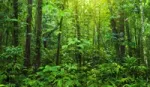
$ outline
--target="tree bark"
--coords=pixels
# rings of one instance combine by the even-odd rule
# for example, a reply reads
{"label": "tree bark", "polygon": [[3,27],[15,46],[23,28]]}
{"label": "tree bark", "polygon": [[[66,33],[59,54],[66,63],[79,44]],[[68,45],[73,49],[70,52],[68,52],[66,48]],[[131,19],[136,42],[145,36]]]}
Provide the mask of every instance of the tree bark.
{"label": "tree bark", "polygon": [[119,30],[119,34],[120,38],[119,36],[120,40],[120,51],[119,51],[120,53],[119,58],[120,56],[120,61],[121,61],[125,60],[123,59],[125,55],[125,47],[124,43],[125,39],[125,31],[124,26],[125,28],[124,19],[124,14],[123,9],[121,9],[120,14],[120,19],[119,20],[120,24],[119,27],[120,25]]}
{"label": "tree bark", "polygon": [[97,46],[99,52],[100,50],[100,24],[101,26],[100,19],[100,11],[99,14],[97,26]]}
{"label": "tree bark", "polygon": [[132,56],[132,49],[131,44],[132,40],[130,31],[128,19],[126,19],[125,23],[126,21],[125,27],[126,25],[126,31],[128,44],[128,54],[131,58]]}
{"label": "tree bark", "polygon": [[139,59],[138,60],[139,64],[144,64],[145,63],[144,60],[145,62],[144,57],[144,51],[143,46],[144,48],[143,43],[143,38],[144,24],[144,18],[143,7],[142,2],[143,4],[142,0],[140,0],[140,14],[139,14],[141,18],[140,21],[141,25],[140,23],[141,27],[138,28],[138,32],[137,45],[137,56]]}
{"label": "tree bark", "polygon": [[143,0],[140,0],[141,6],[141,27],[140,32],[139,32],[141,36],[140,41],[141,39],[140,49],[141,53],[140,51],[140,57],[142,58],[142,62],[145,63],[145,61],[148,61],[144,59],[144,52],[143,39],[143,32],[145,31],[144,22],[144,9],[142,4],[143,2]]}
{"label": "tree bark", "polygon": [[60,63],[60,55],[61,43],[61,35],[62,27],[63,17],[61,17],[60,24],[59,32],[58,37],[57,52],[56,61],[56,65],[59,65]]}
{"label": "tree bark", "polygon": [[[76,29],[76,36],[79,41],[82,40],[81,39],[80,40],[81,36],[80,28],[81,30],[79,22],[78,9],[78,0],[77,0],[75,6],[75,19],[76,25],[75,23]],[[77,51],[76,58],[78,61],[79,66],[83,65],[82,64],[82,57],[80,52],[78,51],[82,48],[78,47],[77,47]],[[77,45],[78,46],[80,43],[81,42],[78,42]]]}
{"label": "tree bark", "polygon": [[28,68],[29,68],[31,64],[30,65],[30,61],[31,47],[30,49],[31,41],[31,32],[32,18],[32,0],[28,0],[28,13],[26,23],[27,21],[26,32],[26,40],[25,53],[24,66]]}
{"label": "tree bark", "polygon": [[2,48],[2,33],[0,31],[0,53],[2,50],[1,51]]}
{"label": "tree bark", "polygon": [[18,0],[13,0],[13,6],[14,14],[13,12],[14,16],[14,19],[17,19],[12,23],[14,24],[13,37],[13,44],[14,46],[18,46],[18,36],[19,32],[18,27]]}
{"label": "tree bark", "polygon": [[42,27],[42,0],[37,0],[37,5],[36,12],[37,10],[36,15],[36,19],[35,23],[36,27],[35,25],[36,31],[36,57],[35,60],[36,58],[35,63],[35,69],[39,68],[41,63],[41,41]]}
{"label": "tree bark", "polygon": [[[62,16],[60,20],[59,27],[60,25],[59,30],[58,39],[57,50],[56,61],[56,65],[59,65],[61,62],[60,56],[61,44],[61,40],[62,26],[64,17]],[[61,6],[61,10],[64,11],[66,2],[67,1],[63,0],[63,4]]]}
{"label": "tree bark", "polygon": [[[112,39],[114,43],[115,52],[117,59],[116,57],[116,62],[118,59],[120,54],[119,49],[118,36],[117,26],[115,18],[111,17],[110,22],[112,30],[112,36],[113,38]],[[112,5],[110,1],[111,0],[108,0],[109,6],[110,4],[109,8],[110,14],[113,15],[113,13],[114,13],[111,5]]]}

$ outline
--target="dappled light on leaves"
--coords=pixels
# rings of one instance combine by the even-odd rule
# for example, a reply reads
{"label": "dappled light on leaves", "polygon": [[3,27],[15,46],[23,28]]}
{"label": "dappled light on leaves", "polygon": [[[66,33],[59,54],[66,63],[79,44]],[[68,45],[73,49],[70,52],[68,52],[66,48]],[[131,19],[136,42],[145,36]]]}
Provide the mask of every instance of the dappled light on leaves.
{"label": "dappled light on leaves", "polygon": [[0,87],[150,87],[150,29],[150,1],[148,0],[0,0]]}

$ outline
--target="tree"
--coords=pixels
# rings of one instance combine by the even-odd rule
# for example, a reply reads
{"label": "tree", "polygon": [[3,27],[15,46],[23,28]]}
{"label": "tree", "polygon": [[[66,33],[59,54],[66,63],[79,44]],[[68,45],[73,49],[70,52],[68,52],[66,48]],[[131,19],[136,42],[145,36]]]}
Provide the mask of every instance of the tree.
{"label": "tree", "polygon": [[31,53],[31,33],[32,27],[31,29],[32,23],[32,0],[28,0],[28,13],[26,23],[27,21],[26,32],[26,40],[25,53],[24,66],[28,68],[29,68],[31,64],[30,65],[30,61],[31,57],[30,59]]}
{"label": "tree", "polygon": [[128,54],[131,58],[133,55],[131,44],[132,40],[130,27],[129,26],[129,22],[128,18],[126,18],[125,23],[126,32],[127,36],[128,46]]}
{"label": "tree", "polygon": [[[141,12],[140,10],[141,14],[140,12],[141,18],[141,28],[139,30],[139,36],[138,40],[139,42],[139,53],[137,53],[141,55],[138,57],[140,57],[142,62],[144,63],[145,59],[144,58],[144,52],[143,39],[143,32],[145,31],[144,20],[144,11],[143,4],[143,0],[140,0],[140,8]],[[146,59],[146,61],[147,61],[147,60]]]}
{"label": "tree", "polygon": [[119,22],[119,34],[120,43],[119,46],[120,44],[119,49],[120,54],[119,52],[119,58],[121,58],[120,61],[121,61],[125,60],[122,58],[125,57],[125,44],[124,46],[125,38],[125,25],[124,21],[125,23],[124,17],[125,15],[123,6],[124,4],[124,2],[122,1],[120,2],[121,6],[119,10],[119,17],[120,15]]}
{"label": "tree", "polygon": [[19,42],[18,40],[19,38],[18,39],[19,35],[18,37],[19,32],[18,19],[18,0],[13,0],[13,7],[14,13],[13,11],[15,21],[13,22],[14,26],[13,35],[13,44],[14,46],[18,46]]}
{"label": "tree", "polygon": [[[62,15],[59,23],[59,31],[58,38],[57,51],[56,61],[56,65],[59,65],[61,60],[60,61],[60,56],[61,42],[61,38],[62,28],[63,24],[62,26],[63,22],[63,18],[64,19]],[[63,0],[61,7],[60,5],[62,12],[65,8],[65,5],[64,7],[65,3],[65,0]]]}
{"label": "tree", "polygon": [[35,28],[36,30],[36,46],[35,53],[36,51],[35,62],[35,69],[39,68],[41,63],[41,45],[42,47],[41,42],[42,26],[42,0],[37,0],[36,14]]}
{"label": "tree", "polygon": [[78,45],[80,44],[81,36],[80,28],[81,30],[80,26],[79,19],[79,15],[78,11],[79,13],[78,9],[79,11],[78,4],[79,6],[78,2],[79,4],[78,0],[76,0],[75,3],[75,9],[74,7],[75,11],[75,21],[76,33],[76,37],[79,42],[77,44],[77,50],[79,51],[76,51],[76,58],[80,67],[82,64],[82,58],[81,54],[79,50],[81,49]]}
{"label": "tree", "polygon": [[[118,53],[120,53],[119,50],[118,35],[117,27],[116,18],[115,17],[111,17],[110,20],[111,27],[112,31],[112,37],[114,38],[112,38],[114,42],[114,47],[116,52],[115,52],[117,56],[118,59],[120,54]],[[108,0],[109,8],[111,16],[115,16],[116,15],[112,13],[116,13],[113,11],[113,6],[110,0]]]}

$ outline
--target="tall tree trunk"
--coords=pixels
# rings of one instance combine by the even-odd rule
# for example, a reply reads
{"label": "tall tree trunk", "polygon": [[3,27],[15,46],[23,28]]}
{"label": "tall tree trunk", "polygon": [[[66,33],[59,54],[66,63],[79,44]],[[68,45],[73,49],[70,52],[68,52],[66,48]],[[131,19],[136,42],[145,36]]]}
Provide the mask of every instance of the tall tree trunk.
{"label": "tall tree trunk", "polygon": [[120,23],[119,27],[119,31],[120,41],[121,42],[120,47],[120,53],[119,57],[121,58],[120,61],[121,61],[125,60],[123,59],[125,55],[125,47],[124,43],[125,39],[125,32],[124,25],[125,27],[124,20],[124,14],[123,9],[121,9],[119,23]]}
{"label": "tall tree trunk", "polygon": [[26,40],[25,53],[24,66],[28,68],[30,67],[30,57],[31,51],[30,47],[31,43],[31,32],[32,18],[32,0],[28,0],[28,13],[26,23],[27,21],[26,32]]}
{"label": "tall tree trunk", "polygon": [[[140,47],[140,56],[143,64],[144,63],[147,67],[148,68],[149,68],[148,65],[148,60],[149,59],[145,58],[144,53],[144,48],[143,44],[144,44],[143,38],[143,34],[145,30],[144,21],[145,21],[144,18],[144,10],[145,2],[142,0],[140,0],[140,5],[141,3],[140,7],[141,11],[141,28],[140,32],[141,38],[140,37],[141,42]],[[147,68],[146,77],[148,83],[149,79],[149,77],[148,79],[149,75],[148,69]],[[144,4],[144,5],[143,6],[143,4]]]}
{"label": "tall tree trunk", "polygon": [[93,29],[93,46],[95,50],[96,40],[96,24]]}
{"label": "tall tree trunk", "polygon": [[37,5],[36,12],[37,10],[36,15],[35,27],[36,29],[36,57],[35,60],[36,58],[35,63],[35,69],[39,68],[41,63],[41,41],[42,27],[42,0],[37,0]]}
{"label": "tall tree trunk", "polygon": [[2,45],[2,33],[0,31],[0,51],[1,53]]}
{"label": "tall tree trunk", "polygon": [[147,83],[149,81],[149,77],[148,79],[149,75],[150,65],[150,57],[149,59],[150,51],[150,45],[149,47],[150,41],[150,35],[147,35],[146,40],[146,61],[147,59],[146,63],[147,69],[148,67],[147,71],[146,76],[147,74],[146,78],[147,76]]}
{"label": "tall tree trunk", "polygon": [[61,42],[61,35],[62,27],[63,17],[61,17],[60,24],[59,32],[58,37],[57,52],[56,61],[56,65],[59,65],[60,63],[60,54]]}
{"label": "tall tree trunk", "polygon": [[[78,0],[76,0],[76,1],[75,5],[76,3],[75,8],[75,19],[76,25],[75,23],[76,29],[76,36],[79,41],[80,41],[81,35],[80,29],[82,29],[80,27],[79,20],[78,7]],[[76,59],[78,59],[78,63],[80,67],[82,64],[82,58],[81,54],[79,50],[82,48],[78,47],[77,46],[77,50]],[[77,45],[81,44],[79,43],[81,42],[77,43]]]}
{"label": "tall tree trunk", "polygon": [[144,10],[142,2],[143,4],[143,0],[140,0],[141,6],[141,30],[140,31],[141,35],[140,33],[141,37],[141,41],[140,48],[141,52],[140,53],[143,63],[146,61],[148,61],[144,59],[144,49],[143,42],[144,44],[143,39],[143,32],[145,31],[144,22]]}
{"label": "tall tree trunk", "polygon": [[[117,60],[118,59],[120,54],[119,49],[118,37],[118,33],[117,29],[116,22],[115,18],[111,17],[110,22],[112,30],[112,33],[113,39],[112,39],[114,43],[114,47],[116,52],[115,52],[117,59],[116,57],[116,62]],[[109,10],[111,15],[115,15],[112,13],[114,13],[112,8],[112,4],[111,4],[110,0],[108,0],[108,2],[110,6],[109,5]]]}
{"label": "tall tree trunk", "polygon": [[137,56],[139,59],[138,58],[139,64],[143,64],[145,60],[144,59],[144,53],[143,42],[143,38],[144,24],[144,19],[143,6],[142,2],[143,4],[143,2],[144,1],[140,0],[140,12],[142,13],[139,14],[141,18],[140,22],[141,24],[141,26],[138,31],[137,45]]}
{"label": "tall tree trunk", "polygon": [[113,17],[111,20],[112,33],[113,37],[114,46],[116,53],[116,58],[117,56],[116,61],[117,61],[120,56],[119,46],[118,39],[118,32],[116,26],[116,21]]}
{"label": "tall tree trunk", "polygon": [[100,18],[100,10],[98,16],[97,31],[97,48],[99,52],[100,50],[100,25],[101,27]]}
{"label": "tall tree trunk", "polygon": [[[63,19],[63,15],[60,20],[59,27],[60,25],[59,30],[58,39],[57,50],[56,61],[56,65],[59,65],[61,62],[60,56],[61,44],[61,37],[62,29]],[[66,8],[65,7],[66,2],[67,1],[63,0],[63,3],[61,7],[62,11]]]}
{"label": "tall tree trunk", "polygon": [[130,31],[128,19],[126,19],[125,23],[126,21],[125,27],[126,25],[126,31],[128,44],[128,54],[131,58],[132,56],[132,50],[131,43],[132,41],[131,36],[131,32]]}
{"label": "tall tree trunk", "polygon": [[19,34],[18,30],[19,32],[18,27],[18,0],[13,0],[13,6],[14,14],[13,12],[14,16],[14,20],[15,19],[17,20],[13,22],[14,26],[13,35],[13,44],[14,46],[18,46],[18,32]]}

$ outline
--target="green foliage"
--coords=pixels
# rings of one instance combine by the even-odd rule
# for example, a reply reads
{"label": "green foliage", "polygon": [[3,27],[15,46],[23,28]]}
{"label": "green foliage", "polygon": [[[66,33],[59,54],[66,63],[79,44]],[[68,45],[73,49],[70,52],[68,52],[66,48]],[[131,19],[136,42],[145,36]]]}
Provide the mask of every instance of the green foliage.
{"label": "green foliage", "polygon": [[[62,47],[62,54],[63,52],[62,57],[63,58],[62,62],[64,63],[68,62],[66,63],[75,63],[73,62],[77,60],[74,58],[75,53],[77,53],[77,52],[82,54],[83,55],[89,54],[88,53],[87,49],[88,50],[90,50],[91,46],[91,43],[87,40],[83,39],[79,40],[76,38],[68,38],[68,40],[65,46],[64,44]],[[77,51],[77,48],[81,48],[79,49]]]}
{"label": "green foliage", "polygon": [[80,85],[80,84],[77,79],[77,77],[78,76],[74,75],[75,71],[77,71],[77,70],[76,66],[68,67],[68,65],[64,65],[63,67],[61,66],[50,66],[46,65],[45,67],[41,67],[37,73],[30,76],[29,77],[29,78],[24,79],[24,85],[32,86],[33,87],[38,87],[36,86],[41,87],[41,86],[44,87],[48,86],[51,87],[55,86],[58,87],[73,87],[74,85],[78,85],[76,86]]}
{"label": "green foliage", "polygon": [[16,74],[20,73],[23,66],[22,65],[23,60],[22,62],[22,60],[23,56],[22,58],[23,53],[22,48],[18,47],[6,47],[3,53],[1,54],[0,55],[0,60],[1,62],[0,67],[0,71],[3,73],[0,73],[0,83],[4,83],[9,87],[15,87],[17,83],[18,85],[20,83],[18,83],[21,79],[20,76],[22,75],[18,75]]}
{"label": "green foliage", "polygon": [[5,69],[6,70],[11,68],[12,69],[19,69],[20,70],[22,66],[21,63],[22,63],[22,59],[19,58],[22,58],[23,53],[22,48],[18,47],[6,47],[4,52],[0,55],[0,60],[4,63],[1,65],[0,63],[0,66],[2,70]]}
{"label": "green foliage", "polygon": [[0,87],[5,87],[5,85],[1,84],[0,83]]}
{"label": "green foliage", "polygon": [[[28,74],[28,76],[21,74],[18,76],[16,74],[8,76],[15,79],[17,78],[19,84],[5,84],[9,87],[14,87],[17,85],[19,85],[21,87],[28,87],[26,86],[35,87],[75,87],[73,86],[82,87],[124,87],[135,87],[139,86],[146,87],[147,83],[146,85],[147,81],[143,78],[143,76],[146,72],[147,68],[141,65],[141,66],[136,65],[136,59],[134,58],[127,58],[123,66],[117,63],[103,63],[94,68],[83,66],[79,68],[78,65],[74,64],[66,64],[59,66],[51,66],[47,65],[39,68],[39,70],[35,73],[31,70]],[[5,74],[1,73],[0,81],[3,82],[7,77]],[[131,66],[136,68],[132,68],[128,66]],[[133,62],[131,65],[131,61]],[[134,63],[133,61],[134,59]]]}
{"label": "green foliage", "polygon": [[[37,35],[37,31],[35,28],[37,20],[35,18],[36,14],[36,7],[37,5],[36,0],[33,0],[32,10],[31,33],[27,33],[32,37],[30,38],[25,38],[27,30],[26,29],[28,24],[26,19],[29,14],[27,14],[27,0],[18,0],[18,18],[14,18],[14,12],[16,8],[14,8],[13,3],[14,0],[0,0],[0,68],[0,87],[150,87],[149,77],[150,69],[150,57],[149,59],[150,51],[150,30],[150,0],[143,0],[141,3],[140,0],[43,0],[42,9],[42,25],[41,36],[39,36],[39,40],[41,37],[41,42],[36,41]],[[24,60],[25,62],[24,51],[26,50],[25,43],[26,39],[32,39],[28,41],[31,43],[30,68],[24,68]],[[37,70],[35,70],[36,54],[37,49],[36,48],[37,43],[42,47],[40,47],[41,53],[40,57],[41,67]],[[18,39],[19,45],[14,48],[13,44],[15,36],[19,36]],[[60,40],[60,54],[57,54],[58,46],[58,37]],[[59,56],[60,64],[56,66],[55,62],[57,56]],[[81,60],[76,59],[78,58],[77,54],[81,54]],[[77,61],[82,62],[81,66],[77,65]],[[18,26],[14,25],[14,21],[18,23]],[[14,32],[16,28],[18,28],[18,32]],[[125,52],[122,51],[124,47]],[[63,19],[61,23],[59,22]],[[57,36],[60,35],[60,38]]]}
{"label": "green foliage", "polygon": [[[59,87],[75,87],[73,86],[82,87],[119,87],[117,86],[126,87],[136,87],[140,85],[141,86],[145,87],[147,84],[146,85],[146,80],[143,80],[145,79],[140,77],[146,73],[146,68],[142,66],[137,66],[137,65],[133,63],[132,66],[136,67],[136,69],[130,68],[126,66],[131,66],[131,61],[135,61],[137,60],[134,58],[127,58],[125,63],[123,64],[125,65],[121,65],[117,63],[104,63],[94,68],[90,68],[86,66],[81,67],[80,69],[74,64],[67,64],[59,66],[50,66],[46,65],[45,67],[41,67],[37,73],[29,75],[29,76],[22,81],[24,82],[23,84],[28,86],[37,87],[43,87],[47,86],[52,87],[54,86]],[[134,73],[133,75],[131,74]]]}
{"label": "green foliage", "polygon": [[5,52],[3,52],[0,56],[1,59],[10,59],[16,57],[14,56],[21,57],[22,55],[22,49],[19,47],[7,47],[5,48]]}

